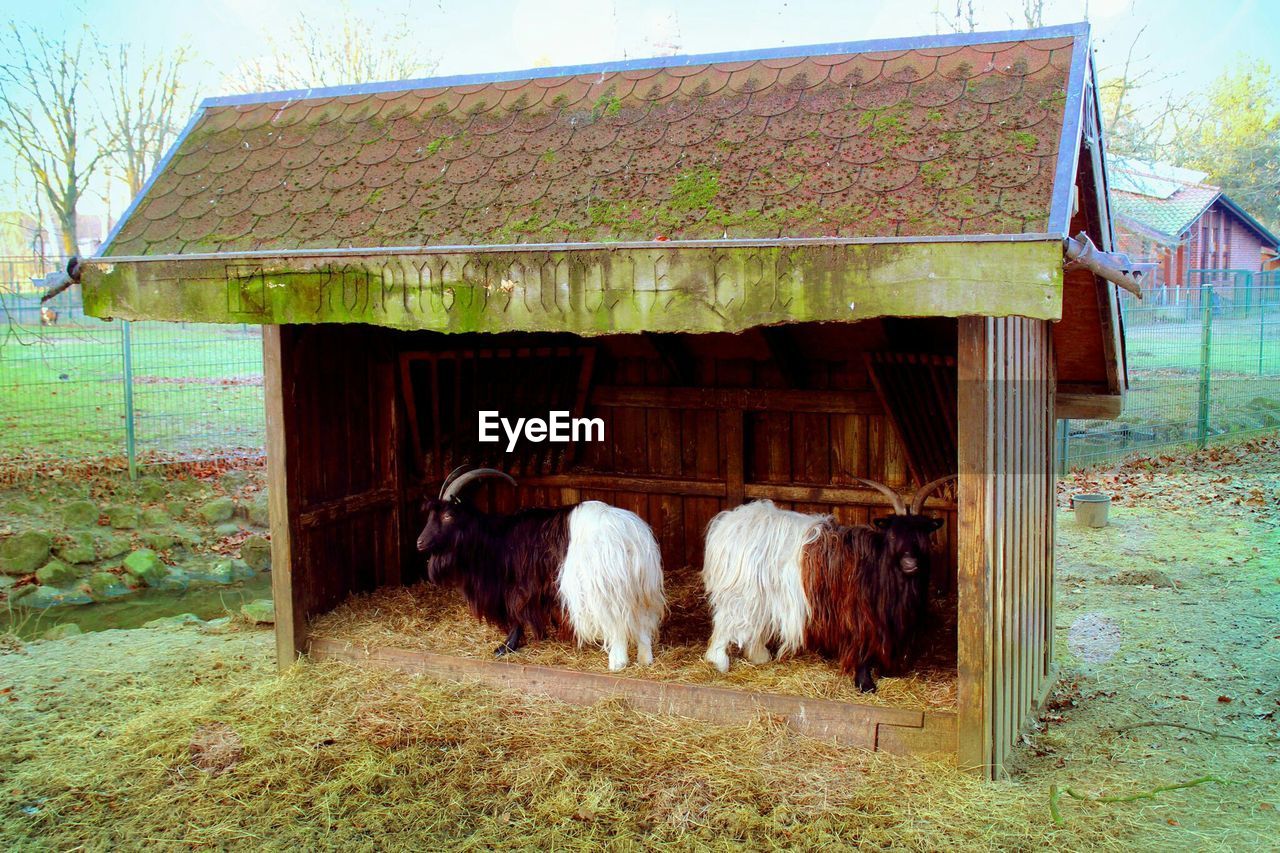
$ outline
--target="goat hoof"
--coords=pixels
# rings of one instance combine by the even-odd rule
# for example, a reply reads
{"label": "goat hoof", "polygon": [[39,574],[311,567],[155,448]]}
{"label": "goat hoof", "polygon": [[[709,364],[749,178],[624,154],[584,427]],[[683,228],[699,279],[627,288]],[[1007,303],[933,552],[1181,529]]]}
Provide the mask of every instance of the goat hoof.
{"label": "goat hoof", "polygon": [[877,692],[877,686],[875,682],[869,678],[865,681],[860,681],[856,683],[858,690],[863,693],[873,693]]}
{"label": "goat hoof", "polygon": [[504,643],[497,648],[494,653],[495,657],[503,657],[516,651],[516,649],[512,648]]}

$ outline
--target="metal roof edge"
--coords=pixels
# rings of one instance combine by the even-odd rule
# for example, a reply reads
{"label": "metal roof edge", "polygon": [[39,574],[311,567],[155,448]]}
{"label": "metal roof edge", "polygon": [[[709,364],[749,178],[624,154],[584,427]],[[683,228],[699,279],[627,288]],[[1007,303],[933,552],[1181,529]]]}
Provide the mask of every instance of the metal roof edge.
{"label": "metal roof edge", "polygon": [[482,253],[513,253],[579,251],[607,251],[688,249],[791,248],[856,245],[881,245],[971,243],[1050,242],[1061,245],[1061,236],[1045,233],[948,235],[925,237],[799,238],[679,240],[618,242],[461,245],[259,250],[156,255],[114,256],[95,255],[83,262],[97,266],[121,263],[135,263],[286,258],[311,258]]}
{"label": "metal roof edge", "polygon": [[365,94],[385,93],[415,89],[470,85],[648,69],[758,60],[954,46],[958,47],[1003,42],[1084,36],[1088,41],[1089,23],[1083,22],[1022,30],[941,34],[791,46],[775,48],[647,58],[596,63],[392,81],[209,97],[201,102],[200,109]]}
{"label": "metal roof edge", "polygon": [[1084,82],[1091,48],[1089,23],[1071,25],[1077,29],[1068,79],[1063,123],[1055,172],[1048,230],[1065,238],[1069,236],[1072,192],[1078,167],[1078,159],[1082,143],[1084,126]]}

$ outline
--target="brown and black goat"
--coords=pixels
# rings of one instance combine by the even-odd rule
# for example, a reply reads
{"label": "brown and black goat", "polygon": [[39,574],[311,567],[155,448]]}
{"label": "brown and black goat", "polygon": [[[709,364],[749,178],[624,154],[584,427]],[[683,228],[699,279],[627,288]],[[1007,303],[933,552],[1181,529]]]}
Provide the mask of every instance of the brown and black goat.
{"label": "brown and black goat", "polygon": [[518,650],[527,634],[535,640],[555,634],[572,636],[578,643],[601,644],[608,652],[610,670],[622,669],[629,662],[629,646],[635,643],[640,664],[652,664],[652,647],[665,606],[660,552],[650,527],[635,514],[595,500],[558,508],[527,508],[511,514],[485,513],[460,500],[464,488],[484,477],[500,477],[515,486],[514,479],[495,469],[479,469],[447,478],[437,499],[424,502],[426,523],[417,540],[417,549],[428,556],[428,581],[459,587],[475,616],[498,627],[509,635],[495,653],[500,656]]}
{"label": "brown and black goat", "polygon": [[927,484],[916,493],[909,507],[895,491],[877,481],[859,480],[889,496],[896,513],[875,520],[874,525],[843,526],[826,515],[809,515],[778,508],[769,500],[756,501],[716,515],[708,526],[703,578],[713,617],[713,632],[705,657],[723,673],[729,670],[728,645],[735,644],[752,664],[770,661],[769,643],[776,643],[779,657],[806,648],[835,659],[863,692],[875,691],[874,666],[884,672],[902,669],[909,664],[926,609],[930,566],[930,536],[943,522],[920,514],[926,495],[952,477],[945,477]]}

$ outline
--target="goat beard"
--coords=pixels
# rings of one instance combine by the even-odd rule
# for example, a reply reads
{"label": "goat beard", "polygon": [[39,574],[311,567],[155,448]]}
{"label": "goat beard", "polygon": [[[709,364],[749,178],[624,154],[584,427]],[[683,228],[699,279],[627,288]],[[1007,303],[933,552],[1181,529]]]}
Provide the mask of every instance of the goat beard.
{"label": "goat beard", "polygon": [[820,527],[816,538],[803,547],[801,557],[802,581],[811,612],[805,635],[805,647],[824,655],[838,659],[844,672],[851,675],[863,664],[878,664],[882,672],[899,672],[909,667],[916,653],[918,632],[925,618],[928,578],[925,568],[913,576],[903,575],[881,548],[875,546],[877,535],[871,530],[854,530],[848,538],[849,529],[827,522]]}

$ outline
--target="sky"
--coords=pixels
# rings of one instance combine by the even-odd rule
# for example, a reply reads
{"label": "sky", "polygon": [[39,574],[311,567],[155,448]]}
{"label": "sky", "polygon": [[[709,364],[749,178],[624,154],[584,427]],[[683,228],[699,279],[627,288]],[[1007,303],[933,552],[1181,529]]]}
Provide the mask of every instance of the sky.
{"label": "sky", "polygon": [[[404,21],[425,54],[439,63],[436,74],[449,75],[584,63],[676,53],[689,54],[915,35],[950,30],[942,15],[955,8],[955,0],[894,0],[888,3],[859,0],[680,0],[645,0],[384,0],[332,3],[319,0],[73,0],[0,0],[0,19],[38,26],[51,33],[72,32],[87,23],[95,40],[110,44],[126,42],[152,49],[188,44],[198,58],[185,75],[187,84],[198,98],[228,93],[228,80],[244,62],[270,54],[269,36],[280,42],[301,13],[319,28],[339,25],[344,16],[377,21]],[[1187,98],[1242,57],[1268,57],[1280,42],[1280,5],[1269,0],[1209,3],[1198,0],[1047,0],[1045,24],[1090,20],[1101,77],[1122,66],[1129,51],[1156,82],[1144,95],[1155,102],[1167,93]],[[974,0],[980,31],[1023,28],[1023,0]],[[89,199],[87,212],[102,213],[103,201]],[[112,198],[111,213],[119,213],[126,199]],[[0,178],[14,171],[0,160]]]}

